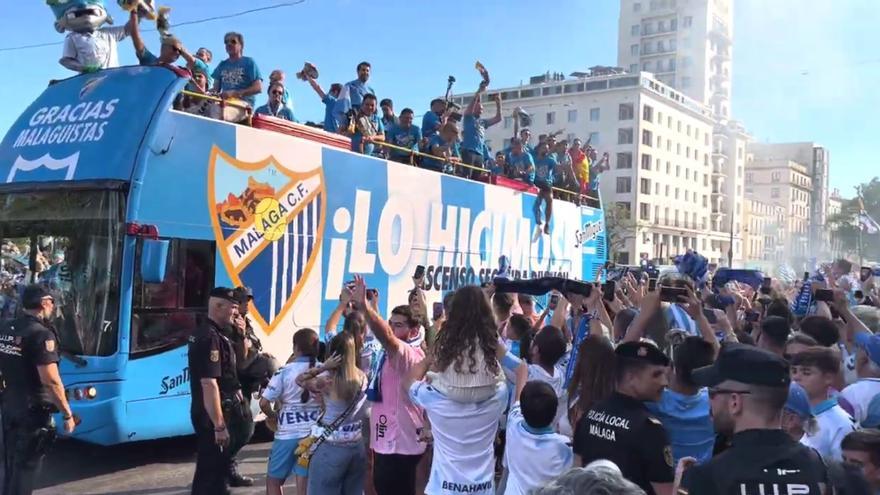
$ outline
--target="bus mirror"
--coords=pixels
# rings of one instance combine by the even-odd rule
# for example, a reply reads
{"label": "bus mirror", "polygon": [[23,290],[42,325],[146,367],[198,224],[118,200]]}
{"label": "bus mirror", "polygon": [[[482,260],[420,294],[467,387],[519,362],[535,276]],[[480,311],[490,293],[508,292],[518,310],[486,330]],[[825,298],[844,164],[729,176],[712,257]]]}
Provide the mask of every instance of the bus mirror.
{"label": "bus mirror", "polygon": [[166,240],[161,240],[143,239],[140,264],[141,279],[146,283],[160,283],[164,282],[170,241]]}

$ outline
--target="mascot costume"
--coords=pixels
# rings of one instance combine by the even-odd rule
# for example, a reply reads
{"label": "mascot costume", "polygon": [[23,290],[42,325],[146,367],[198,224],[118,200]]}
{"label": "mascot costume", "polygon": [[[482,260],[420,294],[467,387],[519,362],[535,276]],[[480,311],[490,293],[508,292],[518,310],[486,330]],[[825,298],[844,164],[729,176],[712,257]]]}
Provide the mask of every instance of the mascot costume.
{"label": "mascot costume", "polygon": [[[59,62],[63,66],[75,72],[86,73],[119,66],[118,53],[118,42],[127,37],[130,31],[129,25],[115,27],[103,26],[114,22],[107,12],[103,0],[45,0],[56,17],[55,26],[59,33],[67,32],[62,57]],[[157,19],[152,0],[118,0],[120,7],[127,11],[137,10],[140,18]]]}

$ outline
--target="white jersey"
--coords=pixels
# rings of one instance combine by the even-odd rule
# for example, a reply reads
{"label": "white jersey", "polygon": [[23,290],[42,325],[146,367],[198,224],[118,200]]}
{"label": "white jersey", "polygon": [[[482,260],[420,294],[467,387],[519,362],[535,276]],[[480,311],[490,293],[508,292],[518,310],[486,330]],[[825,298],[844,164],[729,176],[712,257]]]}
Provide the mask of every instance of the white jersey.
{"label": "white jersey", "polygon": [[855,421],[860,424],[867,418],[869,405],[874,397],[880,394],[880,379],[876,378],[863,378],[848,386],[840,393],[838,400],[843,408],[852,414]]}
{"label": "white jersey", "polygon": [[434,441],[434,452],[429,481],[425,491],[426,495],[459,495],[463,493],[478,495],[494,495],[494,443],[500,418],[507,405],[507,385],[500,382],[493,397],[479,403],[462,403],[451,400],[425,382],[416,382],[408,391],[413,404],[425,409],[431,424]]}
{"label": "white jersey", "polygon": [[573,452],[567,437],[554,433],[551,426],[540,431],[530,428],[523,418],[518,401],[512,408],[508,416],[505,453],[504,458],[509,474],[504,495],[525,495],[538,488],[542,487],[572,467],[573,461]]}
{"label": "white jersey", "polygon": [[302,403],[303,388],[296,384],[296,377],[310,368],[308,359],[300,358],[286,365],[277,371],[270,381],[262,397],[271,402],[281,402],[278,411],[278,423],[275,439],[296,439],[305,437],[309,435],[320,414],[321,408],[312,393],[307,402]]}
{"label": "white jersey", "polygon": [[854,430],[853,420],[846,411],[836,404],[836,399],[830,399],[817,406],[814,411],[818,425],[817,431],[811,435],[807,434],[802,437],[801,443],[813,448],[818,452],[825,462],[835,461],[842,462],[842,455],[841,442],[846,435]]}
{"label": "white jersey", "polygon": [[103,69],[119,67],[118,42],[124,40],[128,35],[123,25],[115,27],[106,27],[90,33],[80,33],[72,32],[67,35],[63,49],[63,57],[75,59],[84,66],[95,66]]}

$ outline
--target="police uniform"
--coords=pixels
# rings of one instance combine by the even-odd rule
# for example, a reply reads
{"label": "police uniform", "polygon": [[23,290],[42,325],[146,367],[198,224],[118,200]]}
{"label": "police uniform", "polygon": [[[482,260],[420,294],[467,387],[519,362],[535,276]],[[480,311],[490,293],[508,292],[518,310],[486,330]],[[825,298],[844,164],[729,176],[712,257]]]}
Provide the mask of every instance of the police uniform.
{"label": "police uniform", "polygon": [[[666,432],[660,421],[651,415],[641,400],[615,391],[608,399],[594,406],[582,416],[576,427],[573,444],[574,453],[580,455],[584,466],[595,460],[604,459],[614,462],[620,469],[624,477],[641,487],[649,495],[655,494],[651,483],[671,483],[674,478],[672,451]],[[632,342],[619,345],[615,352],[619,356],[644,361],[649,364],[668,366],[669,360],[655,345],[645,342]]]}
{"label": "police uniform", "polygon": [[[232,344],[224,334],[224,329],[209,318],[205,318],[190,338],[188,358],[191,377],[190,384],[192,401],[191,408],[191,419],[197,438],[197,461],[193,482],[192,493],[213,495],[227,493],[227,478],[232,452],[238,451],[245,442],[247,424],[252,421],[251,413],[243,398],[236,368],[236,359]],[[205,409],[201,384],[203,378],[217,379],[224,422],[229,435],[229,444],[221,449],[215,442],[215,427]],[[210,297],[225,299],[238,304],[232,289],[222,287],[211,290]]]}
{"label": "police uniform", "polygon": [[[814,450],[795,441],[780,428],[744,430],[733,434],[729,448],[704,465],[691,467],[684,474],[679,494],[686,495],[733,495],[767,493],[814,495],[821,494],[820,487],[828,483],[827,471],[820,457]],[[784,388],[787,392],[790,381],[788,364],[781,358],[769,352],[742,344],[725,344],[713,365],[695,370],[691,373],[697,384],[711,388],[729,380],[749,385]]]}
{"label": "police uniform", "polygon": [[[28,494],[32,492],[35,477],[43,458],[55,439],[55,429],[51,414],[57,411],[40,379],[38,367],[59,362],[57,337],[53,329],[45,322],[29,314],[24,315],[0,328],[0,368],[4,385],[2,396],[2,418],[6,474],[6,493],[17,494]],[[22,300],[26,307],[32,307],[49,294],[40,286],[29,286],[24,291]]]}

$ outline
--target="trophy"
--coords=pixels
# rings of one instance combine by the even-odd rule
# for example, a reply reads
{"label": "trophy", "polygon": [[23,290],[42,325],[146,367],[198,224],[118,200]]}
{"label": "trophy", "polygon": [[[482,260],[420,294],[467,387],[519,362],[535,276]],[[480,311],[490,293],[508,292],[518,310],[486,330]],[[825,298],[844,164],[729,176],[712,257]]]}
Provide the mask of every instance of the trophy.
{"label": "trophy", "polygon": [[514,110],[513,115],[514,118],[518,119],[520,128],[530,127],[532,122],[531,115],[520,107],[516,107]]}
{"label": "trophy", "polygon": [[486,89],[490,82],[489,74],[487,70],[484,65],[480,62],[476,60],[475,67],[478,70],[482,77],[482,81],[480,85],[481,89]]}
{"label": "trophy", "polygon": [[152,20],[156,20],[157,17],[156,10],[153,4],[153,0],[117,0],[118,5],[124,10],[129,12],[136,9],[140,18],[146,18]]}
{"label": "trophy", "polygon": [[302,70],[295,74],[297,78],[306,81],[310,78],[313,79],[317,79],[319,74],[317,68],[312,64],[308,62],[305,62]]}
{"label": "trophy", "polygon": [[167,38],[171,36],[170,31],[170,23],[169,19],[171,8],[166,6],[167,7],[160,7],[158,13],[156,20],[157,30],[160,34],[160,38],[163,39]]}

